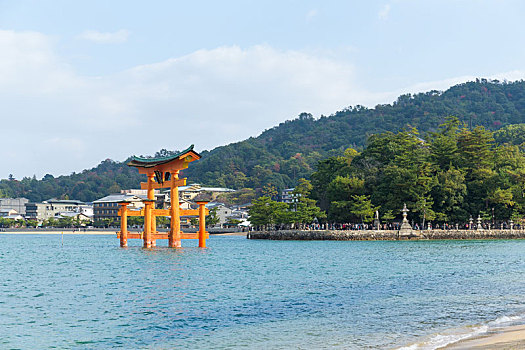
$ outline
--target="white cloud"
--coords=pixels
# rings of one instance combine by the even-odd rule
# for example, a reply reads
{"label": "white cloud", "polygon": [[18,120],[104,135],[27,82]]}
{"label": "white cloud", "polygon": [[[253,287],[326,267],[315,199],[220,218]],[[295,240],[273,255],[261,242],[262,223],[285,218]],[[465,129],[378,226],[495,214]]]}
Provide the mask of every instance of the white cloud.
{"label": "white cloud", "polygon": [[33,93],[41,95],[56,93],[64,88],[68,88],[79,83],[68,65],[59,58],[53,51],[53,42],[47,37],[39,33],[31,32],[0,31],[0,50],[2,53],[0,56],[0,92],[5,93],[18,93],[22,94]]}
{"label": "white cloud", "polygon": [[379,19],[383,20],[387,20],[389,16],[391,9],[391,5],[389,4],[385,4],[380,10],[378,14]]}
{"label": "white cloud", "polygon": [[53,41],[40,33],[19,33],[0,30],[0,101],[3,113],[2,121],[5,137],[0,139],[0,157],[9,160],[0,178],[12,173],[18,177],[35,173],[40,176],[46,173],[62,174],[87,168],[108,157],[121,161],[131,154],[150,154],[161,148],[181,149],[194,142],[199,151],[259,134],[263,130],[306,111],[316,114],[329,113],[353,103],[363,103],[369,99],[369,95],[355,84],[354,66],[328,58],[296,51],[280,51],[268,46],[257,46],[246,48],[231,46],[197,51],[187,55],[152,64],[143,65],[117,74],[98,77],[79,76],[56,53]]}
{"label": "white cloud", "polygon": [[313,20],[318,14],[318,10],[317,9],[313,9],[309,11],[306,15],[306,20],[309,21]]}
{"label": "white cloud", "polygon": [[[131,154],[152,154],[161,148],[182,149],[194,142],[199,151],[257,135],[262,131],[303,112],[310,112],[315,115],[330,114],[347,106],[359,104],[369,106],[393,101],[400,93],[434,88],[443,89],[455,83],[469,79],[464,77],[414,86],[392,92],[374,93],[365,90],[357,82],[354,65],[315,53],[277,50],[269,46],[255,46],[247,48],[228,46],[207,50],[199,50],[185,56],[172,58],[161,62],[142,65],[116,74],[98,77],[80,76],[55,53],[54,42],[40,33],[19,33],[0,30],[0,99],[3,135],[0,139],[0,158],[4,160],[0,179],[12,172],[16,177],[49,174],[56,175],[79,171],[97,164],[106,157],[121,161]],[[506,76],[514,79],[525,76],[521,71]]]}
{"label": "white cloud", "polygon": [[91,30],[87,30],[80,34],[78,38],[97,43],[107,44],[110,43],[121,43],[126,42],[130,34],[128,30],[122,29],[115,32],[102,32]]}

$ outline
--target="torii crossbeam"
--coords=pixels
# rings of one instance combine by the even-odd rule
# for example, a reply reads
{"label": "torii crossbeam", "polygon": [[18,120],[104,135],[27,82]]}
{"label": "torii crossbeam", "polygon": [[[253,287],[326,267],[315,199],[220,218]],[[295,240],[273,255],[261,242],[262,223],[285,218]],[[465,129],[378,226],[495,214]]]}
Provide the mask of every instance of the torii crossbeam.
{"label": "torii crossbeam", "polygon": [[[202,157],[193,150],[193,144],[184,151],[168,157],[147,158],[133,157],[126,165],[137,167],[140,173],[147,175],[147,182],[141,183],[141,189],[147,189],[147,199],[143,200],[145,207],[140,211],[132,211],[127,208],[129,202],[120,202],[121,230],[118,234],[121,247],[126,247],[128,238],[134,238],[143,239],[145,248],[156,247],[156,239],[168,239],[168,247],[181,248],[181,239],[199,239],[199,247],[206,248],[206,240],[209,236],[205,229],[205,215],[210,213],[205,207],[207,201],[198,201],[199,209],[191,210],[180,210],[178,187],[186,185],[186,178],[179,179],[179,172],[187,168],[189,163]],[[190,215],[199,216],[199,232],[195,234],[182,233],[180,229],[180,215]],[[155,209],[154,189],[170,188],[171,205],[170,209]],[[127,228],[127,216],[144,216],[144,231],[140,233],[128,233]],[[171,216],[170,233],[161,233],[156,230],[156,216]]]}

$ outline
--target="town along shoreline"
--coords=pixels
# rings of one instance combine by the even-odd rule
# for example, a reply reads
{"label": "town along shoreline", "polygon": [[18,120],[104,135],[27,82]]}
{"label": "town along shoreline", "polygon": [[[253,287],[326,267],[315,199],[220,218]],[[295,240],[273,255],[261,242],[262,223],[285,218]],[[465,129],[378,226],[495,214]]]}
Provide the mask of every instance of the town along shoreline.
{"label": "town along shoreline", "polygon": [[457,240],[474,239],[521,239],[525,238],[525,230],[515,230],[511,229],[497,230],[438,230],[414,230],[409,233],[404,233],[397,230],[288,230],[266,231],[254,231],[248,232],[247,237],[249,239],[286,240],[324,240],[347,241],[392,240],[440,240],[453,239]]}

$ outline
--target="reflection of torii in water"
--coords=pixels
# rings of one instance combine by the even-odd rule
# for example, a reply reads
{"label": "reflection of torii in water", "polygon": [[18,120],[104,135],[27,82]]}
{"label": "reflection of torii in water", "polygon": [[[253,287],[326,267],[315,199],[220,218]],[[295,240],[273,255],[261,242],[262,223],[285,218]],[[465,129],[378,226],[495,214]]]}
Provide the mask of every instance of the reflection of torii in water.
{"label": "reflection of torii in water", "polygon": [[[156,246],[156,239],[168,239],[168,247],[181,247],[181,239],[199,239],[199,247],[206,247],[206,239],[208,235],[205,229],[205,215],[209,213],[205,207],[206,201],[196,201],[199,206],[199,210],[180,210],[178,187],[186,185],[186,178],[179,179],[180,170],[186,169],[189,163],[202,157],[193,150],[193,145],[185,150],[174,155],[165,157],[147,158],[133,157],[127,165],[137,167],[140,174],[146,174],[148,182],[141,183],[141,189],[147,189],[147,199],[143,200],[145,207],[140,211],[132,211],[126,208],[130,203],[125,201],[120,202],[121,230],[118,234],[121,247],[127,247],[127,238],[136,238],[143,239],[145,248]],[[189,216],[199,216],[199,234],[187,234],[180,231],[180,215]],[[155,209],[154,189],[170,188],[171,209]],[[127,233],[127,216],[144,216],[144,233]],[[156,231],[156,216],[171,216],[170,233],[160,233]]]}

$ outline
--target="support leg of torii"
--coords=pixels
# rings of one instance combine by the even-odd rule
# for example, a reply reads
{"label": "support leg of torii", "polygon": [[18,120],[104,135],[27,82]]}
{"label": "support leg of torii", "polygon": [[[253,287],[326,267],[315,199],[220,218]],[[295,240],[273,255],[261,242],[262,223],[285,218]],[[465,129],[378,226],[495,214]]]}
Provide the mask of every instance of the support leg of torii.
{"label": "support leg of torii", "polygon": [[[153,183],[154,185],[154,174],[150,172],[147,176],[148,178],[148,182],[147,197],[148,199],[153,201],[152,208],[156,207],[155,206],[154,204],[155,202],[155,197]],[[152,235],[156,233],[156,216],[151,213],[151,210],[150,213],[150,231]],[[151,240],[151,246],[156,246],[156,240]]]}
{"label": "support leg of torii", "polygon": [[[157,232],[156,227],[156,216],[152,214],[151,215],[151,234],[153,235]],[[156,239],[152,239],[151,241],[151,245],[152,247],[156,247]],[[155,204],[153,202],[152,207],[152,209],[155,208]]]}
{"label": "support leg of torii", "polygon": [[200,248],[204,248],[206,247],[206,243],[205,216],[205,206],[206,202],[197,202],[199,205],[199,231],[198,235],[199,239],[199,246]]}
{"label": "support leg of torii", "polygon": [[152,201],[148,200],[144,200],[145,206],[144,220],[143,247],[146,248],[151,248],[152,246],[151,220],[152,213],[151,211]]}
{"label": "support leg of torii", "polygon": [[173,173],[172,173],[170,197],[171,197],[171,202],[170,215],[171,217],[169,239],[169,247],[176,248],[181,248],[180,216],[179,195],[178,186],[174,184],[178,178],[178,171]]}
{"label": "support leg of torii", "polygon": [[127,205],[130,203],[120,203],[121,205],[121,223],[120,242],[120,246],[123,247],[127,247],[127,238],[128,234],[127,227]]}

